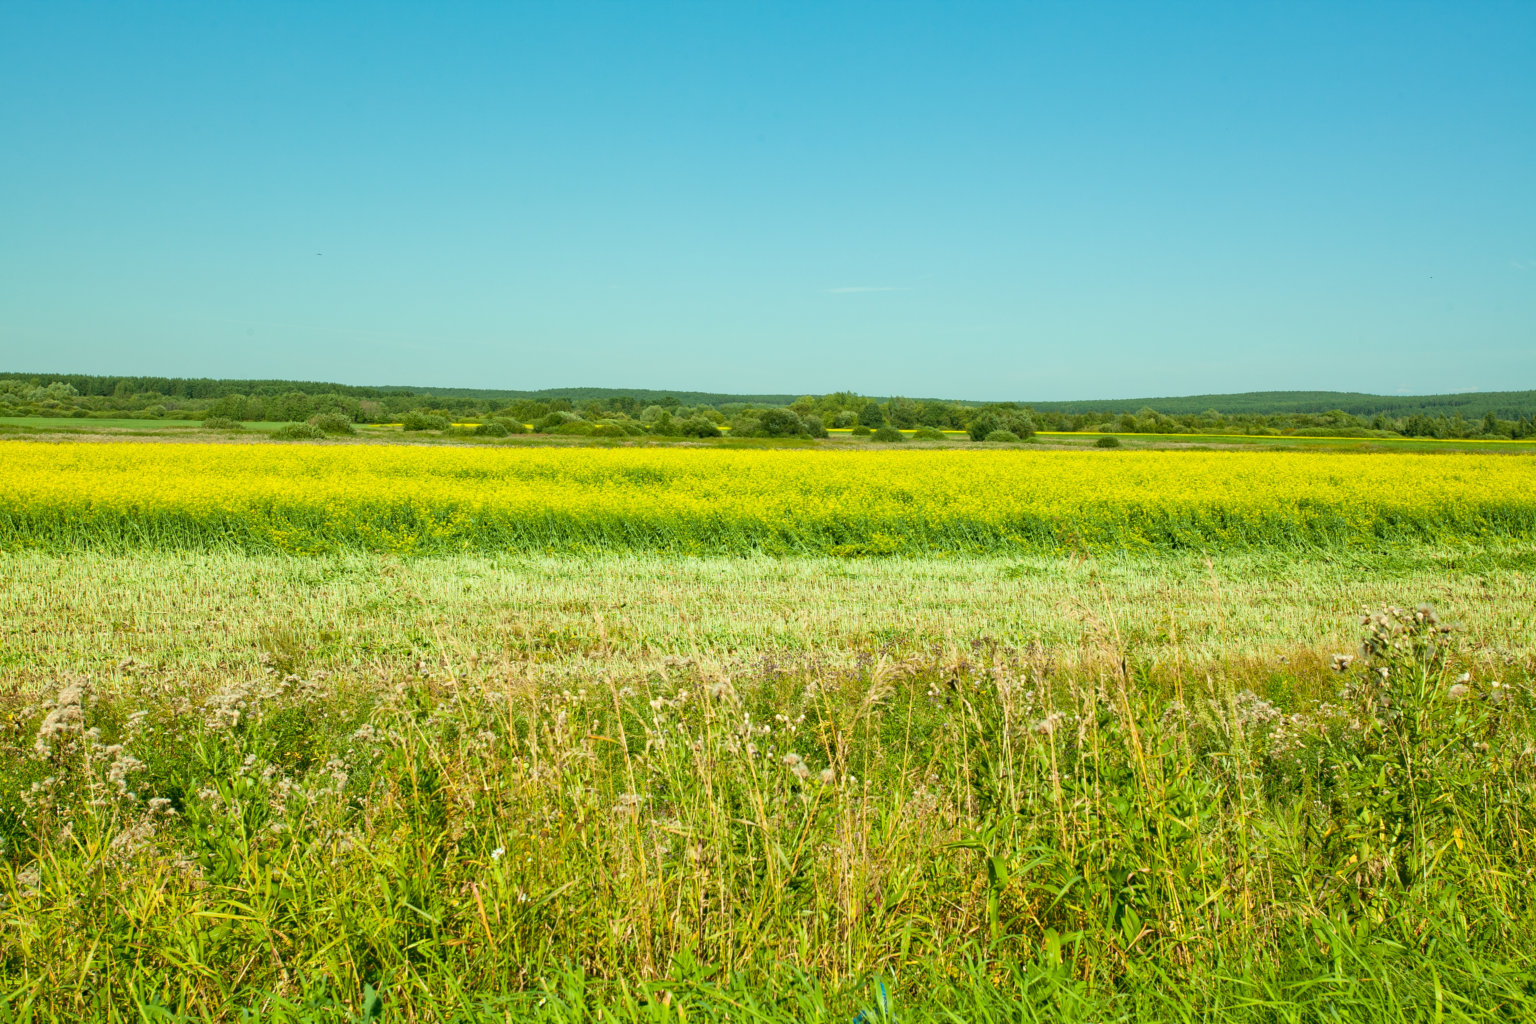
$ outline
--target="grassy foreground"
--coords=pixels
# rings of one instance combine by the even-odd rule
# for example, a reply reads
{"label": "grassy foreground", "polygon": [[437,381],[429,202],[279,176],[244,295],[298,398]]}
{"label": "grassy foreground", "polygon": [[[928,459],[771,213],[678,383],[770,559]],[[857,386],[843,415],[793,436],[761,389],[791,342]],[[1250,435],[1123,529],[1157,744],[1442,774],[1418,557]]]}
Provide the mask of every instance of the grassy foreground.
{"label": "grassy foreground", "polygon": [[0,1019],[236,1020],[241,1006],[259,1020],[844,1021],[865,1010],[865,1020],[1528,1020],[1536,990],[1532,854],[1536,736],[1525,670],[1459,676],[1455,639],[1430,614],[1389,611],[1364,624],[1365,650],[1314,700],[1276,664],[1263,694],[1219,672],[1146,665],[1128,648],[1097,667],[1060,668],[1044,653],[989,647],[948,658],[731,674],[676,658],[631,681],[597,670],[568,687],[535,686],[497,675],[454,676],[430,664],[364,681],[271,671],[209,691],[183,687],[159,673],[127,673],[108,688],[68,679],[47,696],[8,695],[0,716]]}

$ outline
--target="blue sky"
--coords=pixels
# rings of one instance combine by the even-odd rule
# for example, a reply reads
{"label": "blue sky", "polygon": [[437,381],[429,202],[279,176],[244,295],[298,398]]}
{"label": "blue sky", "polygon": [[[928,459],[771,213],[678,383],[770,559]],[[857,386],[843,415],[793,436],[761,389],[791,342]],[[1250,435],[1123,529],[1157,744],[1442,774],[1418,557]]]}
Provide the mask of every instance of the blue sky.
{"label": "blue sky", "polygon": [[0,370],[257,377],[515,388],[588,385],[799,393],[838,390],[986,399],[1067,399],[1295,388],[1404,392],[1536,388],[1536,3],[907,4],[903,3],[30,3],[0,5]]}

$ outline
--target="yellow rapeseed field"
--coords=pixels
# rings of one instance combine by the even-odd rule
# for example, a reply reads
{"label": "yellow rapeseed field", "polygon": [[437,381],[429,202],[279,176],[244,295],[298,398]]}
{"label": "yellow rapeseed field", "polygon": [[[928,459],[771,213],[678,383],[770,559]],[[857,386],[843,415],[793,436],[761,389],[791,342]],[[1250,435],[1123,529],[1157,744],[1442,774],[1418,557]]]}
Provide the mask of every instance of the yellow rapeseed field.
{"label": "yellow rapeseed field", "polygon": [[349,547],[389,551],[653,549],[684,552],[795,551],[869,554],[1050,549],[1076,545],[1132,548],[1391,543],[1406,540],[1536,536],[1536,459],[1519,456],[1315,452],[849,451],[656,448],[463,448],[362,445],[47,443],[0,442],[0,546],[238,546],[303,552]]}

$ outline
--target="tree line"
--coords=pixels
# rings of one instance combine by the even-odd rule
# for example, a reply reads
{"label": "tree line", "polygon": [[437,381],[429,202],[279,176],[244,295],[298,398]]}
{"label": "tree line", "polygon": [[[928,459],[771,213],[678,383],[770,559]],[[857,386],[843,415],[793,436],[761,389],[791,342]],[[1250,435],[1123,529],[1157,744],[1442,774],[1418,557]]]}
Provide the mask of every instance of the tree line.
{"label": "tree line", "polygon": [[1050,408],[1011,402],[977,403],[899,397],[875,398],[848,391],[798,397],[756,396],[755,401],[692,393],[723,400],[686,402],[671,393],[586,390],[587,397],[492,397],[471,393],[443,394],[296,382],[69,376],[46,378],[17,376],[0,377],[0,416],[154,419],[300,423],[324,417],[331,423],[403,423],[408,429],[447,430],[453,423],[501,423],[506,430],[605,435],[819,437],[831,430],[965,431],[978,440],[1000,433],[1026,439],[1036,431],[1378,437],[1394,436],[1457,439],[1536,437],[1536,414],[1501,417],[1491,409],[1479,418],[1455,412],[1362,415],[1341,410],[1225,412],[1214,408],[1173,413],[1148,406],[1133,412]]}

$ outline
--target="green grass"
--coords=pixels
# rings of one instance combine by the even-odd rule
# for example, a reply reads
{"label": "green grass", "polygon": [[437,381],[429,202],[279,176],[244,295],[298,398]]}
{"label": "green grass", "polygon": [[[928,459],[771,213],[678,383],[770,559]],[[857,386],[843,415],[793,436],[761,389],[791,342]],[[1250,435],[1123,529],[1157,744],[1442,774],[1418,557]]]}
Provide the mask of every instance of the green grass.
{"label": "green grass", "polygon": [[1091,666],[1064,668],[1046,651],[987,646],[923,658],[733,672],[676,658],[630,680],[594,668],[542,687],[486,667],[378,662],[370,679],[272,671],[210,689],[155,670],[127,670],[112,684],[0,700],[0,1019],[108,1019],[261,1020],[846,1021],[862,1010],[897,1021],[1110,1020],[1517,1020],[1531,1017],[1536,921],[1531,885],[1534,740],[1528,672],[1510,666],[1458,680],[1457,637],[1405,613],[1375,623],[1367,656],[1320,685],[1276,661],[1265,689],[1220,670],[1148,663],[1130,646]]}
{"label": "green grass", "polygon": [[1037,437],[1044,443],[1074,443],[1091,444],[1100,437],[1115,436],[1129,447],[1233,447],[1246,446],[1289,449],[1328,449],[1349,451],[1418,452],[1453,451],[1521,453],[1536,454],[1536,439],[1509,440],[1449,439],[1390,437],[1355,438],[1349,437],[1315,437],[1291,435],[1189,434],[1166,434],[1085,432],[1041,432]]}
{"label": "green grass", "polygon": [[[58,433],[83,434],[126,431],[135,432],[171,432],[175,433],[204,432],[201,420],[187,420],[127,418],[20,417],[0,417],[0,430],[13,427],[17,433],[43,434]],[[252,421],[243,424],[247,430],[265,432],[281,428],[285,423]],[[217,435],[225,432],[211,431]]]}
{"label": "green grass", "polygon": [[[1043,445],[1089,446],[1101,436],[1116,436],[1132,448],[1239,447],[1417,452],[1454,451],[1536,453],[1536,439],[1494,441],[1420,438],[1340,438],[1275,435],[1106,433],[1084,432],[1041,432],[1032,443]],[[828,440],[820,442],[803,439],[755,439],[747,438],[693,439],[653,437],[614,439],[536,435],[519,435],[496,439],[447,436],[436,432],[403,432],[397,423],[356,425],[363,439],[404,438],[420,443],[466,443],[520,446],[553,444],[607,447],[630,444],[677,444],[734,447],[794,447],[868,445],[867,439],[851,437],[848,428],[830,428]],[[0,417],[0,433],[36,434],[155,433],[176,434],[203,433],[201,421],[122,418],[20,417]],[[964,430],[946,430],[947,441],[921,441],[919,445],[974,445]],[[287,424],[279,422],[244,422],[245,431],[255,434],[270,433]],[[214,436],[228,436],[227,432],[211,431]]]}
{"label": "green grass", "polygon": [[872,649],[896,658],[965,649],[977,639],[1019,650],[1038,648],[1067,663],[1099,649],[1108,635],[1161,665],[1319,660],[1354,645],[1352,617],[1362,607],[1397,599],[1432,601],[1462,624],[1468,655],[1489,666],[1536,656],[1529,610],[1536,605],[1536,550],[1519,545],[1407,546],[1388,552],[1123,555],[1093,559],[1040,556],[935,559],[693,558],[626,554],[585,557],[463,555],[413,559],[350,553],[303,557],[226,552],[0,553],[0,675],[17,685],[44,685],[84,670],[105,684],[125,661],[210,686],[261,671],[260,657],[276,658],[285,669],[367,676],[380,664],[468,667],[554,680],[605,669],[641,675],[673,656],[702,658],[727,667],[812,658],[844,668]]}

